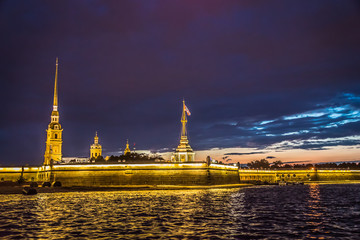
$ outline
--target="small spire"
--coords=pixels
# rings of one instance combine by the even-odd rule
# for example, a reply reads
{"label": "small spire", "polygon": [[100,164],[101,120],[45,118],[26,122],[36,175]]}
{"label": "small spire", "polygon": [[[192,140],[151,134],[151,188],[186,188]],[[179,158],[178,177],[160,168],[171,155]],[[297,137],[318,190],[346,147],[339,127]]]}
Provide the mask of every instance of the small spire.
{"label": "small spire", "polygon": [[58,57],[56,57],[56,68],[55,77],[54,92],[53,108],[53,111],[57,111],[58,105],[58,97],[57,86],[58,70]]}
{"label": "small spire", "polygon": [[96,130],[96,134],[94,138],[94,144],[98,144],[99,140],[97,133],[97,132]]}
{"label": "small spire", "polygon": [[128,138],[127,140],[126,147],[124,151],[124,155],[125,155],[131,152],[130,147],[129,149]]}
{"label": "small spire", "polygon": [[185,101],[183,98],[183,104],[182,115],[181,122],[182,124],[181,137],[185,137],[187,136],[186,125],[187,122],[185,106]]}

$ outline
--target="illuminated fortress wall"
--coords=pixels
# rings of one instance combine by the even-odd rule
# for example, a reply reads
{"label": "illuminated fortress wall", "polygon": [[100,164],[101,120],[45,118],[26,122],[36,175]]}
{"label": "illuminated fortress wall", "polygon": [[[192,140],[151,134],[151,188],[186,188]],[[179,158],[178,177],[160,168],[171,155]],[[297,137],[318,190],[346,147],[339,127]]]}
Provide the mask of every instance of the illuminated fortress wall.
{"label": "illuminated fortress wall", "polygon": [[[83,165],[54,165],[52,172],[55,181],[60,181],[63,186],[110,186],[133,185],[211,185],[234,184],[239,183],[238,169],[236,167],[228,166],[216,165],[208,167],[205,163],[172,163],[162,164],[156,163],[154,164],[123,164]],[[43,173],[49,173],[47,171]]]}
{"label": "illuminated fortress wall", "polygon": [[317,173],[318,181],[324,181],[343,180],[360,180],[360,170],[317,170]]}
{"label": "illuminated fortress wall", "polygon": [[249,182],[265,181],[272,183],[281,181],[290,182],[329,181],[343,181],[360,180],[360,170],[261,170],[241,169],[238,171],[237,167],[214,164],[207,166],[206,163],[153,163],[151,164],[107,164],[97,165],[93,164],[73,165],[54,165],[51,171],[49,166],[43,167],[1,167],[0,170],[0,178],[2,182],[6,182],[10,181],[15,182],[22,176],[27,181],[37,181],[41,182],[46,181],[60,181],[63,186],[117,186],[132,185],[136,186],[145,185],[214,185],[233,184]]}
{"label": "illuminated fortress wall", "polygon": [[292,182],[318,181],[335,181],[356,180],[360,180],[360,170],[261,170],[243,169],[239,169],[240,182],[247,182],[266,181],[270,183],[279,182],[279,181]]}
{"label": "illuminated fortress wall", "polygon": [[23,167],[0,167],[0,181],[11,181],[15,182],[20,179],[21,175],[27,181],[37,181],[37,178],[38,170],[41,168],[37,167],[24,167],[24,169],[21,168]]}

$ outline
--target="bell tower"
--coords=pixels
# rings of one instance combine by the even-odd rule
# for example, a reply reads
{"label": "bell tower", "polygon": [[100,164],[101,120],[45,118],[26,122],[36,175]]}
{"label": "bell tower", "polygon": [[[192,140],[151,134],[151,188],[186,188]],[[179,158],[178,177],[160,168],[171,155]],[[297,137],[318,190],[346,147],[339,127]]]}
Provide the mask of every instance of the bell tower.
{"label": "bell tower", "polygon": [[62,157],[62,132],[63,130],[59,122],[58,101],[58,88],[57,84],[58,74],[58,58],[56,58],[56,67],[55,76],[54,91],[53,106],[53,110],[51,114],[51,121],[48,126],[47,132],[46,147],[44,157],[44,165],[50,165],[52,161],[61,161]]}
{"label": "bell tower", "polygon": [[175,153],[173,153],[172,160],[172,161],[177,162],[193,162],[195,154],[189,144],[189,140],[188,139],[186,126],[187,122],[187,116],[190,116],[191,114],[189,110],[185,104],[185,102],[183,99],[183,106],[181,122],[182,126],[181,134],[180,143],[176,149]]}
{"label": "bell tower", "polygon": [[97,131],[94,138],[94,142],[90,147],[90,158],[96,158],[102,155],[102,147],[99,143],[99,139],[97,133]]}

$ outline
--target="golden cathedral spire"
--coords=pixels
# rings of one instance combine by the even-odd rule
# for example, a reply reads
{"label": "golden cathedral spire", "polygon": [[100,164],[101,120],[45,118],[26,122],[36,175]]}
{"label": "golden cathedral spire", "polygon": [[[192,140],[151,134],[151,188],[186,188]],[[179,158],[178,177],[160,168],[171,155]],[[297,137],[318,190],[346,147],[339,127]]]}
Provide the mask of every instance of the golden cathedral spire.
{"label": "golden cathedral spire", "polygon": [[57,162],[61,161],[62,157],[62,132],[63,130],[59,122],[58,101],[58,89],[57,85],[58,85],[57,81],[58,77],[58,58],[56,58],[56,69],[55,74],[54,93],[53,106],[53,110],[51,114],[51,121],[49,125],[48,124],[47,135],[46,146],[44,158],[44,165],[51,165],[52,162]]}
{"label": "golden cathedral spire", "polygon": [[55,77],[54,92],[53,107],[53,111],[57,111],[58,105],[58,97],[57,86],[58,70],[58,58],[56,58],[56,66]]}

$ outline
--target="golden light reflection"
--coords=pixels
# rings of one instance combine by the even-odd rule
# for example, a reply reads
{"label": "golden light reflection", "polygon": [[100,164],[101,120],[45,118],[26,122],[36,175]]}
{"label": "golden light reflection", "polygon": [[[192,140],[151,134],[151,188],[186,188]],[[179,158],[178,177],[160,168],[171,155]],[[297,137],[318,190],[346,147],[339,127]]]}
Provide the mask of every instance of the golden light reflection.
{"label": "golden light reflection", "polygon": [[322,223],[321,219],[323,215],[320,204],[321,199],[320,190],[320,185],[318,184],[310,184],[309,187],[308,209],[308,211],[306,211],[305,215],[307,215],[309,219],[305,224],[309,225],[313,227],[313,232],[317,232],[320,231],[320,226],[321,228]]}

